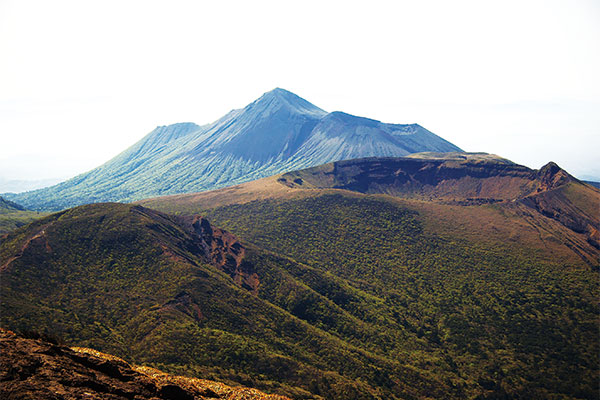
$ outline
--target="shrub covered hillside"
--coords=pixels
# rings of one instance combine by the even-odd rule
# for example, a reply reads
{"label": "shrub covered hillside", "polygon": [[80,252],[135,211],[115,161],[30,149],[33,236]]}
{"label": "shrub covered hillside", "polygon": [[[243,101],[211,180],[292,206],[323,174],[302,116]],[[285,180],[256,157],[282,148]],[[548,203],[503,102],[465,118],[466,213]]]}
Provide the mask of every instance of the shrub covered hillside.
{"label": "shrub covered hillside", "polygon": [[[115,204],[98,204],[79,207],[49,216],[11,234],[0,243],[2,326],[15,330],[37,330],[61,337],[68,344],[89,347],[124,357],[136,363],[149,365],[180,374],[237,383],[299,398],[360,399],[458,396],[464,390],[452,382],[382,350],[410,338],[402,331],[380,332],[376,319],[379,299],[329,274],[278,255],[242,245],[232,236],[208,224],[206,220],[173,217],[138,206]],[[315,282],[335,290],[339,298],[329,298],[304,282]],[[364,319],[335,302],[345,298],[365,313]]]}
{"label": "shrub covered hillside", "polygon": [[27,224],[43,216],[47,215],[47,213],[41,213],[27,210],[21,206],[0,196],[0,235],[7,233],[19,227]]}
{"label": "shrub covered hillside", "polygon": [[331,317],[314,317],[320,308],[298,300],[293,292],[285,299],[288,309],[303,312],[297,315],[311,323],[326,324],[326,330],[370,351],[421,371],[449,385],[445,396],[456,398],[596,398],[599,381],[599,320],[598,315],[599,217],[600,191],[578,181],[552,162],[536,171],[487,154],[425,154],[406,159],[368,159],[343,161],[212,192],[150,199],[142,203],[174,213],[204,213],[210,220],[239,236],[243,240],[312,268],[313,273],[294,273],[303,283],[363,323],[374,335],[363,333]]}
{"label": "shrub covered hillside", "polygon": [[[596,398],[599,372],[598,301],[598,273],[581,261],[573,265],[556,262],[543,251],[492,240],[475,241],[448,234],[436,234],[425,228],[419,214],[392,201],[366,197],[356,198],[337,194],[286,201],[264,201],[218,208],[208,213],[215,222],[238,234],[247,241],[310,266],[321,273],[341,280],[350,292],[309,275],[301,276],[303,282],[367,325],[375,328],[376,335],[352,337],[359,345],[381,355],[425,371],[460,390],[460,397],[549,398],[556,395],[577,398]],[[301,309],[309,316],[314,309],[309,304],[302,304]]]}
{"label": "shrub covered hillside", "polygon": [[[537,171],[479,156],[473,161],[426,161],[403,171],[403,160],[363,160],[296,174],[283,182],[280,176],[211,193],[149,200],[150,204],[179,216],[172,216],[140,206],[109,204],[83,206],[55,214],[13,232],[0,243],[2,324],[12,329],[44,330],[62,336],[67,343],[94,348],[175,373],[237,383],[298,398],[357,399],[496,398],[597,398],[599,381],[598,244],[598,191],[577,181],[553,163]],[[209,219],[188,216],[200,211]]]}

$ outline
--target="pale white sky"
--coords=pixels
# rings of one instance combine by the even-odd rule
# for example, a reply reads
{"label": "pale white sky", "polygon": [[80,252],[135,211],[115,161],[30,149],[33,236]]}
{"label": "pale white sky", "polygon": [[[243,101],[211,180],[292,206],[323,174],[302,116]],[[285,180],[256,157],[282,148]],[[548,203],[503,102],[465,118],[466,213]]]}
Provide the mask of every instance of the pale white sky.
{"label": "pale white sky", "polygon": [[536,169],[552,159],[577,177],[600,176],[600,1],[335,1],[125,1],[0,0],[0,179],[40,179],[73,176],[102,164],[160,125],[189,121],[201,124],[212,122],[233,108],[240,108],[276,86],[288,89],[327,111],[342,111],[387,122],[419,124],[468,151],[483,151],[497,154]]}

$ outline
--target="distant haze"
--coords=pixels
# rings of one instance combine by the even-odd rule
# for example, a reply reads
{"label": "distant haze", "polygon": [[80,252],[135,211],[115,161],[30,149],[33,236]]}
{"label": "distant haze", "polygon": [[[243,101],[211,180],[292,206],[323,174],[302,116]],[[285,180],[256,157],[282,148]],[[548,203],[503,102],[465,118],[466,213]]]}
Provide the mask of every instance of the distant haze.
{"label": "distant haze", "polygon": [[48,187],[56,184],[60,182],[65,179],[54,179],[28,180],[7,180],[0,178],[0,193],[18,193]]}
{"label": "distant haze", "polygon": [[327,1],[282,2],[102,1],[0,1],[0,177],[5,180],[36,180],[71,177],[100,165],[132,145],[157,126],[180,122],[210,123],[232,109],[242,107],[274,87],[286,88],[329,112],[338,110],[391,123],[417,123],[465,150],[494,153],[536,169],[551,160],[580,178],[600,180],[600,163],[597,156],[600,145],[600,3],[596,1],[462,1],[382,2]]}

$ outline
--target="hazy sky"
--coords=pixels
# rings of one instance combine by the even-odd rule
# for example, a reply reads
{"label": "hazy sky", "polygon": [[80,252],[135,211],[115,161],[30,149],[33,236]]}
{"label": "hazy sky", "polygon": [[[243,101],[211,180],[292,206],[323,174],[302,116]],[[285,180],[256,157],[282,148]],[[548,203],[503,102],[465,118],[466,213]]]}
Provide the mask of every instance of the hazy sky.
{"label": "hazy sky", "polygon": [[73,176],[104,163],[159,125],[190,121],[202,124],[211,122],[234,108],[240,108],[276,86],[288,89],[329,112],[337,110],[392,123],[418,123],[467,151],[483,151],[497,154],[537,169],[551,159],[578,177],[600,176],[600,1],[358,1],[125,1],[53,1],[0,0],[0,179],[37,179]]}

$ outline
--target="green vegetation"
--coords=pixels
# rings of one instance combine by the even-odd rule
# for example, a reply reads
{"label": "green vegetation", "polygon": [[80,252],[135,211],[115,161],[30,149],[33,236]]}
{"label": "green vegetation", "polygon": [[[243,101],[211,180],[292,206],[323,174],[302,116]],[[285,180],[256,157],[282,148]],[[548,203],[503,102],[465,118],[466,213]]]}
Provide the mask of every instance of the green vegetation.
{"label": "green vegetation", "polygon": [[[354,331],[364,335],[376,335],[374,328],[351,325],[360,322],[291,275],[287,270],[303,275],[316,273],[290,260],[249,248],[246,263],[252,263],[263,281],[264,297],[258,297],[235,285],[227,275],[206,263],[201,254],[195,253],[194,238],[176,219],[138,206],[100,204],[80,207],[50,216],[12,233],[0,245],[0,263],[3,267],[1,285],[2,325],[15,330],[37,329],[59,336],[67,343],[94,348],[124,357],[136,363],[155,365],[170,371],[235,382],[292,395],[299,398],[396,398],[419,394],[423,390],[440,395],[450,389],[436,379],[392,359],[376,354],[361,346],[358,340],[345,340]],[[329,325],[342,333],[332,334],[325,331]]]}
{"label": "green vegetation", "polygon": [[35,220],[44,216],[48,215],[48,213],[37,212],[33,211],[14,211],[4,213],[0,212],[0,235],[10,232],[15,229],[22,226],[26,225]]}
{"label": "green vegetation", "polygon": [[16,230],[0,243],[1,288],[3,327],[46,331],[61,337],[68,343],[90,347],[171,372],[239,383],[300,398],[357,399],[444,398],[596,398],[599,381],[598,275],[583,262],[564,265],[542,250],[488,237],[477,239],[445,229],[431,229],[430,215],[384,196],[321,193],[301,199],[255,201],[203,211],[212,223],[238,235],[247,248],[243,267],[256,272],[260,281],[258,296],[237,286],[228,275],[206,262],[193,235],[176,218],[137,206],[110,204],[84,206],[58,213]]}
{"label": "green vegetation", "polygon": [[7,200],[0,196],[0,213],[4,212],[15,211],[23,211],[26,209],[25,208],[11,201]]}
{"label": "green vegetation", "polygon": [[[374,352],[430,372],[441,379],[463,389],[468,396],[542,398],[561,396],[580,398],[595,398],[597,394],[599,357],[598,318],[598,275],[586,266],[555,264],[544,252],[482,238],[476,242],[457,237],[427,231],[419,214],[378,197],[351,198],[341,195],[326,195],[307,199],[282,201],[259,201],[209,210],[205,212],[214,223],[261,247],[292,258],[345,283],[337,286],[305,275],[302,281],[357,319],[376,329],[378,339],[356,331],[356,342]],[[327,327],[331,331],[340,332],[336,327]]]}
{"label": "green vegetation", "polygon": [[37,219],[47,215],[47,213],[42,213],[26,210],[21,206],[0,196],[0,235],[10,232],[18,227],[23,226]]}

